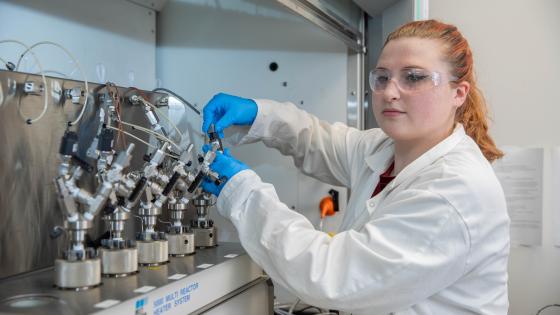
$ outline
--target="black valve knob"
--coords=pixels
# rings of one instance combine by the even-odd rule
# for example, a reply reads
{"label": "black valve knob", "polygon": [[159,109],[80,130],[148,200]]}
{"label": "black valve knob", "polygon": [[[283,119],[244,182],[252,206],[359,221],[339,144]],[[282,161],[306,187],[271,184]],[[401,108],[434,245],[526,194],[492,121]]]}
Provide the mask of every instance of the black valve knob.
{"label": "black valve knob", "polygon": [[78,140],[78,136],[75,132],[67,130],[64,134],[61,141],[59,149],[59,153],[62,155],[73,155],[73,154],[75,150],[75,145],[77,144]]}
{"label": "black valve knob", "polygon": [[16,65],[12,62],[7,62],[5,65],[8,70],[10,71],[14,71],[16,69]]}
{"label": "black valve knob", "polygon": [[214,180],[214,183],[218,186],[219,186],[223,183],[227,181],[227,177],[224,176],[220,178]]}
{"label": "black valve knob", "polygon": [[82,168],[87,172],[90,173],[93,171],[94,167],[84,160],[75,155],[72,155],[72,160],[75,162]]}
{"label": "black valve knob", "polygon": [[57,238],[65,232],[64,228],[60,226],[55,226],[51,232],[50,231],[49,235],[51,239],[55,239]]}
{"label": "black valve knob", "polygon": [[190,193],[194,192],[195,189],[199,186],[202,181],[204,177],[204,174],[201,172],[199,172],[196,176],[192,183],[191,184],[188,188],[187,191]]}
{"label": "black valve knob", "polygon": [[147,178],[143,176],[142,176],[133,190],[128,199],[130,202],[135,203],[136,203],[136,200],[144,190],[147,184]]}
{"label": "black valve knob", "polygon": [[105,215],[109,215],[111,214],[115,211],[115,207],[111,206],[112,205],[107,205],[104,209],[104,213]]}
{"label": "black valve knob", "polygon": [[101,151],[108,152],[112,150],[113,146],[114,132],[112,129],[104,128],[101,132],[99,138],[98,146],[98,150]]}

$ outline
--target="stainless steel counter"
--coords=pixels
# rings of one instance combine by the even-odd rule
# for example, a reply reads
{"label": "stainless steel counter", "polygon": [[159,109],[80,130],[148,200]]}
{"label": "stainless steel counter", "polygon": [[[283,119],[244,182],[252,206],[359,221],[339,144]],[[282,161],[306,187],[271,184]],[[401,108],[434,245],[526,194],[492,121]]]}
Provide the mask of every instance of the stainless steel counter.
{"label": "stainless steel counter", "polygon": [[[194,255],[183,257],[171,257],[168,264],[155,267],[141,267],[138,274],[123,278],[103,278],[101,286],[84,291],[64,291],[53,287],[54,273],[53,267],[5,279],[0,282],[0,314],[19,314],[25,313],[44,314],[157,314],[231,314],[234,307],[246,314],[272,314],[273,301],[272,288],[268,279],[237,243],[223,243],[214,248],[198,249]],[[238,296],[242,297],[239,302],[224,306],[229,301],[233,300]]]}

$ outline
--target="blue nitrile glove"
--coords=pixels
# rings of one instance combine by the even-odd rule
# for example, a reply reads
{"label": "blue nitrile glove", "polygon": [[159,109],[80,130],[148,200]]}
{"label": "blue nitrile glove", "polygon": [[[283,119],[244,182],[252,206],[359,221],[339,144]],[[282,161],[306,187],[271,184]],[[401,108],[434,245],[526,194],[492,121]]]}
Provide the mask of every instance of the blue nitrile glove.
{"label": "blue nitrile glove", "polygon": [[[210,166],[210,169],[218,174],[222,182],[219,186],[217,185],[206,176],[201,185],[204,190],[217,196],[219,195],[226,182],[239,172],[250,168],[247,165],[237,160],[230,155],[229,149],[225,148],[223,153],[219,151],[216,152],[216,156],[213,162]],[[210,146],[207,144],[203,146],[203,151],[206,152],[209,150]]]}
{"label": "blue nitrile glove", "polygon": [[254,100],[239,97],[222,93],[219,93],[213,97],[203,109],[203,119],[202,132],[207,133],[211,124],[214,124],[214,131],[218,132],[219,136],[223,138],[223,130],[232,125],[252,125],[256,117],[258,109],[257,105]]}

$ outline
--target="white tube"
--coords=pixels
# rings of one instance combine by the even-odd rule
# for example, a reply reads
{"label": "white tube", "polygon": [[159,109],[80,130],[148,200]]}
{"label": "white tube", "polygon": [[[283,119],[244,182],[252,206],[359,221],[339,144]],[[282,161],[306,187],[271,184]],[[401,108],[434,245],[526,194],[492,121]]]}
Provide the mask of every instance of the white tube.
{"label": "white tube", "polygon": [[149,134],[155,135],[154,136],[159,139],[167,142],[173,145],[179,150],[181,150],[180,146],[178,145],[170,139],[150,129],[120,120],[118,121],[123,124],[134,128]]}
{"label": "white tube", "polygon": [[[122,132],[123,133],[145,144],[150,147],[154,148],[155,149],[159,149],[159,148],[143,140],[132,134],[114,127],[112,126],[107,126],[107,128]],[[165,153],[164,154],[166,155],[173,158],[179,158],[176,156],[171,154]]]}
{"label": "white tube", "polygon": [[288,312],[289,315],[292,315],[294,311],[296,306],[299,304],[300,300],[298,297],[297,300],[295,302],[290,308]]}
{"label": "white tube", "polygon": [[178,136],[180,137],[180,138],[182,142],[182,136],[181,132],[178,128],[170,119],[167,115],[162,112],[164,111],[158,110],[160,109],[156,106],[147,101],[144,102],[147,104],[155,110],[158,114],[158,116],[160,115],[166,120],[167,120],[170,125],[170,126],[174,128]]}
{"label": "white tube", "polygon": [[29,47],[21,55],[16,66],[16,70],[18,69],[21,61],[25,54],[32,49],[40,45],[52,45],[57,47],[61,49],[72,59],[76,66],[82,74],[85,86],[85,98],[84,102],[83,107],[79,115],[75,121],[68,123],[72,126],[78,123],[81,119],[86,109],[88,102],[89,89],[88,85],[88,81],[85,73],[80,65],[78,61],[66,48],[59,44],[54,42],[48,41],[42,41],[37,43],[36,43]]}
{"label": "white tube", "polygon": [[0,57],[0,63],[1,61],[4,66],[5,66],[9,63],[7,61]]}
{"label": "white tube", "polygon": [[[25,54],[29,51],[32,55],[38,67],[43,81],[44,89],[44,104],[42,112],[37,117],[32,119],[31,118],[25,119],[24,117],[26,123],[31,124],[36,122],[40,120],[45,114],[48,108],[48,88],[46,78],[44,74],[43,68],[39,60],[34,52],[32,48],[21,42],[16,40],[0,40],[0,44],[5,43],[15,43],[20,45],[26,48]],[[17,109],[20,110],[22,109]]]}

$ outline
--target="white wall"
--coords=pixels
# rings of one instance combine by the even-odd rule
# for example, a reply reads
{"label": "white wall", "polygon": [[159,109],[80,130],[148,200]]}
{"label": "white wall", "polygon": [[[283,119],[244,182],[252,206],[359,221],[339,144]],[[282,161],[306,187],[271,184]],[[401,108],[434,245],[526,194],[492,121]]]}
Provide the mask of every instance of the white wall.
{"label": "white wall", "polygon": [[[560,82],[560,1],[554,0],[529,1],[523,0],[496,0],[492,1],[476,0],[430,0],[429,17],[456,24],[469,41],[473,50],[480,86],[484,91],[494,117],[491,132],[498,145],[538,146],[547,148],[560,145],[560,100],[557,95]],[[553,211],[550,204],[551,196],[557,193],[558,187],[550,187],[550,159],[546,154],[544,172],[544,182],[543,245],[535,247],[515,247],[511,249],[509,268],[510,315],[535,314],[539,308],[547,304],[560,303],[560,248],[553,245],[553,231],[560,229],[553,224]],[[560,314],[560,308],[544,310],[543,315]]]}
{"label": "white wall", "polygon": [[[40,41],[52,41],[63,45],[77,58],[86,73],[88,81],[99,82],[101,78],[97,75],[96,66],[105,65],[105,79],[123,86],[133,85],[143,89],[153,89],[155,85],[155,11],[124,0],[51,0],[47,1],[35,0],[0,0],[0,40],[15,39],[30,45]],[[75,79],[81,80],[82,76],[62,50],[51,46],[38,46],[35,50],[45,70],[55,70]],[[24,49],[13,44],[0,44],[0,58],[17,63],[17,59]],[[29,53],[23,62],[20,71],[31,72],[39,71]]]}

